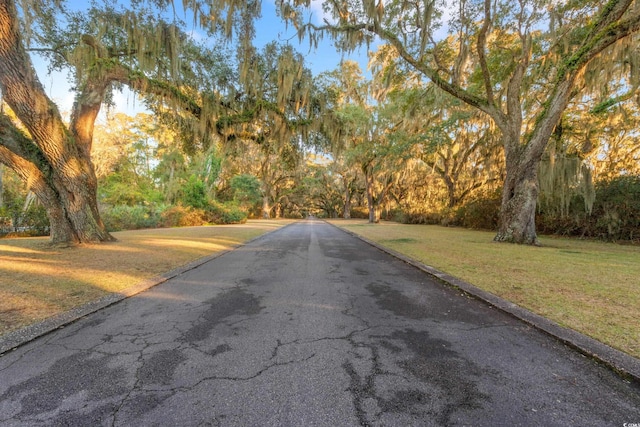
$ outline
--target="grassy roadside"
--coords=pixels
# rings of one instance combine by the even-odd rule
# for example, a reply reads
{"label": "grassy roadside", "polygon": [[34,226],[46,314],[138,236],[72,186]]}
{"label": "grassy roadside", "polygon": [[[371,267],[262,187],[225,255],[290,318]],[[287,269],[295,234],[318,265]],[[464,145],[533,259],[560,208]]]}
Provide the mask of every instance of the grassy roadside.
{"label": "grassy roadside", "polygon": [[360,220],[336,220],[331,222],[380,244],[470,283],[572,329],[580,332],[640,359],[640,247],[561,238],[541,237],[542,248],[492,243],[494,233],[488,232],[433,226],[384,223],[373,225]]}
{"label": "grassy roadside", "polygon": [[202,257],[226,250],[260,235],[290,223],[283,220],[258,220],[239,225],[140,230],[113,233],[118,242],[60,249],[50,246],[47,238],[0,239],[0,335],[4,334],[99,298],[109,293],[119,292],[140,282]]}

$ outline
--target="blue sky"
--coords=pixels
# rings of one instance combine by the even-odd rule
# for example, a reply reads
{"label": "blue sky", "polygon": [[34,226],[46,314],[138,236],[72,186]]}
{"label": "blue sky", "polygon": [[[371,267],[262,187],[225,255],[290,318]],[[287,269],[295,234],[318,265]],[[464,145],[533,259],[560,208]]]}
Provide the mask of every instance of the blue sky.
{"label": "blue sky", "polygon": [[[262,17],[256,24],[256,35],[255,44],[260,47],[276,39],[283,43],[287,42],[304,55],[308,66],[315,75],[325,71],[335,70],[344,56],[336,51],[331,40],[326,37],[316,49],[311,49],[308,40],[304,40],[300,43],[293,28],[287,28],[276,14],[273,0],[262,0]],[[34,58],[34,66],[47,93],[58,106],[63,113],[68,113],[72,107],[74,93],[69,91],[66,75],[60,73],[48,74],[45,63],[37,58]],[[116,93],[115,98],[118,110],[132,114],[141,111],[141,104],[132,93],[126,91],[122,93]],[[363,71],[366,71],[368,58],[366,46],[349,55],[349,58],[358,61]],[[317,23],[322,23],[321,0],[313,0],[311,6],[312,20]],[[67,4],[80,10],[87,7],[85,0],[69,0]]]}
{"label": "blue sky", "polygon": [[[256,45],[263,45],[275,39],[284,42],[288,40],[291,45],[304,55],[308,66],[312,71],[316,75],[324,71],[335,70],[344,56],[337,52],[331,40],[326,37],[316,49],[310,49],[309,41],[305,40],[300,44],[294,29],[290,27],[286,29],[280,18],[276,16],[275,7],[272,0],[262,0],[262,19],[257,23],[256,30]],[[355,52],[349,55],[349,59],[358,61],[363,71],[366,71],[368,61],[367,48],[364,46]],[[321,1],[316,0],[311,2],[311,18],[314,23],[318,24],[322,24],[322,16]]]}

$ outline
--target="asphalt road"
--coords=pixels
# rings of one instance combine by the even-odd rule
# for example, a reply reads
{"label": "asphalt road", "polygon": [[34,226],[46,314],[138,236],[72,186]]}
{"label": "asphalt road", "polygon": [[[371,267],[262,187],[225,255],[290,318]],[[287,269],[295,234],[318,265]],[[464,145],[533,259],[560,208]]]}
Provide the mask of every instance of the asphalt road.
{"label": "asphalt road", "polygon": [[285,227],[154,288],[98,312],[0,357],[0,426],[58,425],[73,426],[449,426],[619,426],[640,422],[640,390],[603,367],[507,315],[432,280],[428,275],[321,221],[306,221]]}

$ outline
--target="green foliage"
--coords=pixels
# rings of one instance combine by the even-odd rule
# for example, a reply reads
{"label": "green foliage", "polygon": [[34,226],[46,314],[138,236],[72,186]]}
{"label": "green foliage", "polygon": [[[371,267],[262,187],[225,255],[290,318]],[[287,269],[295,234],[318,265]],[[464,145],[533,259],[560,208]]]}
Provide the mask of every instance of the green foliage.
{"label": "green foliage", "polygon": [[2,193],[3,204],[0,208],[0,217],[7,218],[9,223],[13,224],[15,228],[19,224],[24,202],[24,196],[20,194],[15,190],[5,186]]}
{"label": "green foliage", "polygon": [[50,223],[45,208],[41,205],[33,202],[24,212],[21,208],[15,209],[4,207],[0,208],[0,236],[6,235],[15,237],[19,236],[22,237],[45,236],[49,234]]}
{"label": "green foliage", "polygon": [[130,170],[125,169],[121,169],[110,174],[100,181],[98,190],[99,198],[102,203],[114,206],[124,205],[131,206],[147,203],[157,203],[162,202],[164,198],[161,192],[157,190],[151,178],[137,175]]}
{"label": "green foliage", "polygon": [[23,214],[21,220],[21,226],[26,228],[29,236],[45,236],[49,234],[49,229],[50,225],[46,210],[43,206],[37,203],[32,203]]}
{"label": "green foliage", "polygon": [[29,197],[33,197],[33,193],[29,195],[24,185],[18,181],[15,175],[6,171],[0,171],[4,173],[0,180],[2,195],[0,209],[0,236],[4,235],[21,236],[45,236],[49,234],[49,219],[43,206],[34,200],[28,203],[25,210],[25,203]]}
{"label": "green foliage", "polygon": [[607,240],[621,240],[640,241],[640,176],[620,176],[611,180],[598,183],[596,187],[596,201],[594,205],[591,223],[595,220],[593,233],[595,237]]}
{"label": "green foliage", "polygon": [[186,206],[190,206],[197,209],[203,209],[207,207],[209,200],[204,182],[194,175],[191,175],[188,181],[184,184],[183,189],[182,201]]}
{"label": "green foliage", "polygon": [[231,202],[222,203],[214,201],[212,201],[207,208],[208,219],[215,224],[241,224],[247,222],[247,213],[235,203]]}
{"label": "green foliage", "polygon": [[251,208],[260,202],[262,195],[261,188],[261,184],[258,178],[252,175],[246,174],[237,175],[232,178],[230,182],[230,186],[233,192],[233,200],[241,207],[247,210]]}
{"label": "green foliage", "polygon": [[158,227],[161,223],[162,212],[167,208],[163,205],[147,204],[149,205],[138,204],[136,205],[127,205],[107,206],[102,209],[102,217],[108,231],[116,231]]}

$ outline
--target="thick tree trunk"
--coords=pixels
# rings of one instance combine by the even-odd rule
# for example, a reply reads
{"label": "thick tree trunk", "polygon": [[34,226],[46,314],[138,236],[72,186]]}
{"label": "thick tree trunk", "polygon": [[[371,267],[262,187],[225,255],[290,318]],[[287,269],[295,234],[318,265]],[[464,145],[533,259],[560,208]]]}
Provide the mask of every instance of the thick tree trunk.
{"label": "thick tree trunk", "polygon": [[[97,204],[97,182],[89,154],[92,132],[93,118],[99,109],[100,97],[87,107],[91,110],[91,114],[78,110],[74,112],[76,125],[73,133],[67,129],[57,108],[48,98],[33,69],[31,61],[24,48],[19,29],[16,7],[12,0],[0,0],[0,86],[4,99],[27,129],[32,139],[30,147],[23,139],[0,143],[6,148],[41,172],[36,184],[28,182],[29,186],[37,195],[47,210],[52,226],[52,240],[56,243],[76,243],[114,240],[106,231],[99,215]],[[46,190],[34,187],[48,187]],[[33,170],[27,174],[33,176]]]}
{"label": "thick tree trunk", "polygon": [[539,162],[532,162],[519,169],[517,164],[507,168],[505,182],[503,188],[503,194],[501,208],[499,230],[494,240],[500,242],[506,242],[523,244],[538,245],[535,223],[535,215],[538,192],[537,169]]}
{"label": "thick tree trunk", "polygon": [[346,219],[351,219],[351,206],[352,198],[351,187],[349,182],[347,178],[343,178],[344,195],[343,218]]}
{"label": "thick tree trunk", "polygon": [[350,219],[351,217],[351,194],[349,190],[348,189],[345,193],[345,201],[343,209],[343,218],[346,219]]}
{"label": "thick tree trunk", "polygon": [[270,199],[268,195],[264,195],[263,197],[262,210],[262,218],[267,219],[271,218],[271,208]]}
{"label": "thick tree trunk", "polygon": [[367,198],[368,207],[369,215],[369,223],[380,223],[381,211],[380,205],[379,203],[374,195],[374,185],[373,178],[368,172],[365,175]]}
{"label": "thick tree trunk", "polygon": [[[535,227],[535,216],[538,193],[538,185],[537,172],[543,154],[553,131],[569,101],[571,89],[575,80],[575,74],[571,74],[557,86],[555,92],[550,98],[547,109],[541,118],[525,144],[521,139],[525,138],[521,133],[522,122],[519,115],[511,114],[508,118],[508,126],[503,126],[503,143],[505,151],[506,173],[501,206],[499,229],[493,241],[535,245],[539,244]],[[511,110],[518,110],[514,105]]]}
{"label": "thick tree trunk", "polygon": [[456,182],[452,178],[448,176],[444,176],[443,179],[445,183],[447,189],[448,199],[448,208],[453,208],[457,206],[458,202],[456,195]]}
{"label": "thick tree trunk", "polygon": [[50,224],[50,236],[52,243],[58,244],[63,243],[74,242],[75,240],[71,225],[65,215],[56,191],[47,181],[45,177],[39,169],[32,163],[16,155],[6,148],[0,145],[0,161],[17,173],[19,177],[29,185],[29,190],[34,192],[39,200],[45,208]]}
{"label": "thick tree trunk", "polygon": [[370,218],[370,222],[378,224],[381,220],[382,208],[380,204],[374,202],[373,212],[373,216],[371,217]]}

